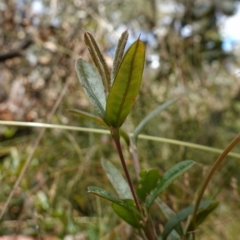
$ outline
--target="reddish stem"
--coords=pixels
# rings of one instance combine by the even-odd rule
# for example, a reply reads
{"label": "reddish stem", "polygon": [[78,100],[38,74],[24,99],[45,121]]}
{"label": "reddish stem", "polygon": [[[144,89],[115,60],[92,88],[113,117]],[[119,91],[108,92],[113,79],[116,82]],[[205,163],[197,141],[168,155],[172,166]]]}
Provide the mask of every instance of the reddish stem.
{"label": "reddish stem", "polygon": [[[207,176],[199,193],[196,203],[192,219],[193,226],[195,226],[197,212],[202,198],[205,191],[213,175],[220,164],[224,159],[227,155],[235,146],[240,140],[240,134],[238,134],[229,144],[226,148],[218,158],[210,170]],[[195,239],[195,234],[193,231],[193,239]]]}
{"label": "reddish stem", "polygon": [[139,201],[136,194],[130,177],[126,164],[123,154],[121,146],[120,141],[119,129],[111,129],[112,136],[114,140],[121,162],[122,166],[123,166],[124,172],[126,176],[129,186],[135,202],[136,206],[138,210],[141,214],[142,216],[142,212],[141,210]]}

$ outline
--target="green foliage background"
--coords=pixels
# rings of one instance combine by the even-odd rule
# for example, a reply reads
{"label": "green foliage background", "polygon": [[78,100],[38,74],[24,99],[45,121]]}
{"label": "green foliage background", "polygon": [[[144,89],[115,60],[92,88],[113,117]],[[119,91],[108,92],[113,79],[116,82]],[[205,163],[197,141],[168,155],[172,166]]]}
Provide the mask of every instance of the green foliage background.
{"label": "green foliage background", "polygon": [[[50,123],[89,127],[98,127],[87,121],[69,113],[66,109],[77,108],[85,111],[94,112],[79,83],[74,68],[75,59],[81,55],[85,60],[91,61],[83,40],[83,29],[91,32],[100,43],[110,67],[112,58],[106,52],[117,43],[115,30],[124,23],[132,31],[143,30],[156,33],[156,42],[154,46],[147,45],[147,54],[157,54],[160,58],[161,67],[153,70],[147,60],[140,94],[136,102],[132,113],[124,127],[130,133],[141,119],[161,103],[179,97],[179,100],[156,117],[145,127],[142,133],[149,135],[175,139],[223,149],[240,130],[238,119],[240,107],[239,102],[239,74],[233,74],[231,69],[239,67],[239,52],[226,53],[221,49],[222,43],[216,22],[216,12],[231,16],[235,9],[235,1],[227,0],[217,3],[209,1],[172,1],[183,7],[183,11],[166,12],[164,8],[170,1],[111,1],[105,0],[99,1],[58,1],[57,6],[51,5],[51,1],[42,1],[46,7],[51,6],[52,12],[46,12],[38,16],[31,15],[21,16],[14,1],[3,1],[1,24],[1,42],[3,53],[16,49],[28,38],[33,39],[33,43],[21,52],[21,56],[0,61],[0,83],[1,87],[0,120],[48,122],[47,117],[67,81],[68,88]],[[107,203],[86,193],[87,186],[94,185],[104,188],[110,192],[114,192],[105,175],[100,162],[103,156],[120,168],[120,164],[109,135],[68,131],[53,129],[46,131],[22,180],[0,224],[0,235],[18,233],[37,237],[56,236],[62,240],[68,235],[78,235],[85,239],[136,239],[131,229],[117,218]],[[191,204],[204,176],[218,155],[217,154],[171,144],[138,139],[138,146],[141,168],[147,170],[157,166],[161,174],[177,162],[186,159],[191,159],[198,162],[199,166],[179,180],[162,194],[162,199],[175,210]],[[227,157],[208,189],[206,197],[219,200],[220,205],[216,212],[203,226],[199,232],[199,239],[234,239],[238,232],[239,218],[238,214],[239,200],[239,158]],[[31,128],[1,126],[0,165],[0,210],[6,200],[39,133],[39,129]],[[175,28],[175,24],[180,22],[182,26],[189,24],[194,27],[194,33],[191,37],[183,38]],[[24,89],[24,94],[12,99],[14,83]],[[157,206],[154,216],[160,223],[159,229],[166,220],[157,213]],[[54,28],[50,23],[54,17],[58,17],[60,24]],[[134,177],[132,161],[129,157],[127,164]],[[165,26],[163,21],[166,16],[171,17],[171,22]],[[39,18],[39,24],[34,26],[33,17]],[[9,106],[14,103],[18,110],[12,110]],[[129,156],[126,147],[123,142],[125,153]],[[236,147],[235,152],[240,152]]]}

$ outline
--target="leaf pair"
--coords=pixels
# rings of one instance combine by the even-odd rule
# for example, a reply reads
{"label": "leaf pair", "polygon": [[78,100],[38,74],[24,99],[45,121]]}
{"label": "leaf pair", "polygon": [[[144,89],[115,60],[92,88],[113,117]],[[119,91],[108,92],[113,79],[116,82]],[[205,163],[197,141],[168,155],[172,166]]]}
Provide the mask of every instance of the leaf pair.
{"label": "leaf pair", "polygon": [[145,57],[145,50],[144,43],[139,39],[135,41],[124,55],[124,50],[128,36],[127,30],[122,35],[118,43],[116,52],[113,63],[113,67],[111,73],[109,71],[107,65],[95,39],[90,33],[86,32],[84,36],[85,42],[88,47],[91,56],[97,68],[95,68],[89,63],[85,61],[81,58],[76,61],[76,69],[80,83],[82,84],[87,96],[96,109],[101,118],[109,127],[120,128],[123,123],[130,112],[134,103],[140,88],[141,83]]}
{"label": "leaf pair", "polygon": [[[141,216],[137,210],[133,203],[131,192],[129,187],[127,183],[117,168],[110,162],[106,160],[102,160],[103,167],[107,174],[108,179],[109,179],[120,198],[114,196],[102,189],[95,187],[88,187],[88,191],[106,199],[112,202],[113,209],[118,215],[120,217],[134,227],[138,228],[141,220]],[[140,199],[144,202],[148,211],[152,204],[161,192],[169,186],[174,180],[185,172],[196,163],[190,160],[186,160],[177,164],[166,172],[161,179],[157,169],[153,169],[149,171],[142,171],[140,175],[139,188],[137,189],[137,193]]]}
{"label": "leaf pair", "polygon": [[[180,236],[186,235],[190,233],[195,230],[198,226],[204,222],[204,221],[213,210],[218,206],[218,202],[214,201],[202,201],[200,205],[196,220],[197,220],[194,228],[192,222],[190,224],[185,234],[182,229],[179,233],[179,231],[177,231]],[[180,223],[185,220],[191,215],[193,214],[195,206],[191,205],[178,212],[178,213],[171,218],[169,220],[166,224],[162,235],[162,240],[166,240],[167,238],[171,233],[174,229],[176,230]]]}
{"label": "leaf pair", "polygon": [[162,192],[175,180],[180,176],[182,175],[190,168],[195,164],[195,162],[191,160],[185,160],[175,165],[170,169],[164,173],[162,177],[161,178],[157,169],[153,169],[148,171],[142,171],[140,174],[141,179],[140,179],[138,188],[137,192],[140,199],[144,202],[147,209],[148,210],[159,195]]}
{"label": "leaf pair", "polygon": [[142,217],[134,204],[133,197],[131,193],[129,185],[127,183],[120,172],[119,171],[112,163],[108,161],[103,159],[102,161],[102,165],[106,173],[108,178],[112,184],[117,193],[119,197],[114,196],[103,189],[96,187],[91,187],[93,186],[88,187],[88,192],[91,193],[95,194],[107,200],[112,202],[112,207],[115,213],[122,219],[135,228],[141,228],[140,224],[142,219]]}
{"label": "leaf pair", "polygon": [[89,186],[88,189],[88,193],[92,193],[106,199],[107,200],[112,202],[112,207],[113,209],[117,214],[120,217],[132,226],[136,228],[138,228],[140,227],[140,223],[142,218],[140,214],[136,208],[132,199],[121,199],[110,194],[110,193],[103,189],[93,186]]}

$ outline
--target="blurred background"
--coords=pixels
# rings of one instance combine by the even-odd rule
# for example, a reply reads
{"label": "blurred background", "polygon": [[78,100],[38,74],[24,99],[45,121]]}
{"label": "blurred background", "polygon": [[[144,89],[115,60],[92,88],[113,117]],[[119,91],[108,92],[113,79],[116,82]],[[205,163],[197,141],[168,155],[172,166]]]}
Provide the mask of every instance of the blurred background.
{"label": "blurred background", "polygon": [[[96,128],[100,128],[88,121],[70,113],[66,110],[73,108],[95,113],[78,81],[74,67],[75,61],[79,56],[92,63],[83,39],[84,30],[91,32],[99,43],[110,68],[117,41],[123,31],[128,29],[130,34],[128,46],[140,36],[146,45],[146,62],[141,91],[125,127],[131,133],[143,117],[156,107],[169,100],[180,97],[178,101],[159,114],[143,129],[142,134],[174,139],[224,149],[240,130],[239,114],[240,110],[240,1],[234,0],[114,0],[1,0],[0,8],[0,120],[10,121],[37,122]],[[119,160],[109,135],[49,129],[44,134],[19,185],[15,190],[13,197],[0,223],[0,235],[24,235],[32,239],[54,239],[75,240],[91,239],[137,239],[133,230],[120,220],[112,211],[109,203],[86,193],[89,184],[104,188],[115,194],[102,169],[101,160],[103,156],[120,168]],[[217,158],[218,154],[181,146],[138,139],[138,151],[142,169],[158,168],[161,174],[180,160],[192,159],[200,164],[177,181],[166,191],[162,194],[162,199],[175,211],[193,203],[195,194],[208,170]],[[239,157],[227,157],[217,172],[205,195],[206,199],[215,199],[221,202],[219,207],[198,232],[199,239],[236,239],[239,234],[239,184],[240,178]],[[1,211],[41,130],[34,128],[0,125],[0,209]],[[159,233],[166,220],[158,212],[157,207],[154,216],[158,223]],[[134,179],[134,168],[126,147],[123,143],[129,169]],[[240,153],[239,146],[234,151]]]}

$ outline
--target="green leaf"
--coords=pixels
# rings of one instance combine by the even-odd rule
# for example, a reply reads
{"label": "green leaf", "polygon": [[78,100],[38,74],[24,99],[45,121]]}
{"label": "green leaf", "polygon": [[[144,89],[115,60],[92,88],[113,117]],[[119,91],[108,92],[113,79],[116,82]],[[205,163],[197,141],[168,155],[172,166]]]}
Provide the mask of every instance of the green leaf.
{"label": "green leaf", "polygon": [[139,39],[135,41],[125,54],[120,66],[107,100],[106,112],[106,116],[109,126],[116,128],[120,128],[126,118],[131,110],[134,103],[140,87],[142,78],[143,68],[144,68],[145,50],[144,43]]}
{"label": "green leaf", "polygon": [[[168,236],[176,227],[178,225],[183,221],[187,219],[187,217],[193,214],[195,206],[193,205],[190,206],[180,211],[166,223],[162,236],[162,240],[166,240]],[[207,207],[213,204],[213,202],[211,201],[204,201],[200,203],[199,209],[200,211],[204,209],[205,208],[209,208]]]}
{"label": "green leaf", "polygon": [[82,85],[87,96],[99,113],[103,120],[105,119],[106,98],[104,92],[104,88],[102,84],[101,78],[98,72],[92,65],[80,58],[76,61],[76,65],[75,65],[77,73],[79,80]]}
{"label": "green leaf", "polygon": [[[167,220],[168,220],[175,216],[176,214],[167,204],[158,197],[155,201],[156,203],[159,207],[162,213]],[[175,226],[175,230],[171,231],[170,236],[171,239],[180,239],[180,236],[182,236],[184,232],[182,225],[180,223]]]}
{"label": "green leaf", "polygon": [[145,203],[148,210],[154,201],[162,191],[166,189],[175,179],[184,173],[191,167],[195,164],[195,162],[191,160],[186,160],[179,163],[178,163],[169,170],[163,174],[162,178],[158,183],[155,189],[153,189],[147,197]]}
{"label": "green leaf", "polygon": [[140,174],[140,179],[138,183],[137,193],[140,199],[144,202],[148,194],[155,188],[160,177],[159,172],[157,169],[151,169],[153,170],[145,171],[141,171]]}
{"label": "green leaf", "polygon": [[[124,207],[120,205],[113,203],[112,206],[113,209],[116,214],[122,219],[132,226],[136,228],[140,228],[140,224],[141,218],[138,218],[140,217],[135,215],[135,214]],[[126,200],[125,201],[128,205],[132,204],[133,206],[133,202],[131,199],[130,201]]]}
{"label": "green leaf", "polygon": [[112,195],[110,193],[103,189],[93,186],[89,186],[88,189],[88,193],[92,193],[106,199],[107,200],[111,201],[111,202],[119,205],[123,207],[131,212],[135,215],[140,219],[141,219],[141,215],[140,214],[136,208],[136,207],[131,204],[128,204],[130,203],[126,201]]}
{"label": "green leaf", "polygon": [[194,226],[192,222],[191,222],[187,231],[188,232],[194,231],[199,225],[203,223],[203,222],[213,210],[217,207],[219,203],[216,200],[215,202],[211,202],[211,204],[210,204],[204,208],[199,210],[198,213],[196,217],[195,224]]}
{"label": "green leaf", "polygon": [[121,62],[123,57],[125,47],[127,42],[128,36],[128,31],[124,31],[126,32],[123,32],[119,40],[117,45],[115,54],[113,62],[113,65],[111,73],[111,86],[115,78],[119,68]]}
{"label": "green leaf", "polygon": [[158,113],[165,109],[170,105],[176,101],[178,99],[172,99],[174,100],[170,100],[163,104],[162,104],[147,115],[138,125],[135,129],[133,135],[133,141],[136,142],[138,136],[143,127],[147,124],[146,123],[156,116]]}
{"label": "green leaf", "polygon": [[156,199],[156,203],[160,209],[165,218],[168,220],[176,214],[163,200],[159,197]]}
{"label": "green leaf", "polygon": [[120,198],[124,198],[133,199],[130,188],[126,181],[116,167],[109,161],[102,159],[102,165],[106,173],[109,180],[112,184],[114,188],[118,194]]}
{"label": "green leaf", "polygon": [[119,131],[120,135],[124,140],[128,147],[129,150],[130,144],[130,137],[129,136],[124,130],[120,129]]}
{"label": "green leaf", "polygon": [[92,121],[93,122],[104,127],[108,127],[104,121],[100,118],[96,116],[86,112],[79,110],[74,109],[70,109],[69,112],[73,113]]}
{"label": "green leaf", "polygon": [[108,68],[104,58],[96,41],[92,35],[88,32],[85,32],[84,36],[84,40],[86,44],[88,47],[88,49],[93,60],[102,78],[102,80],[101,78],[104,87],[106,96],[107,96],[110,90],[110,81],[111,83],[109,70]]}

